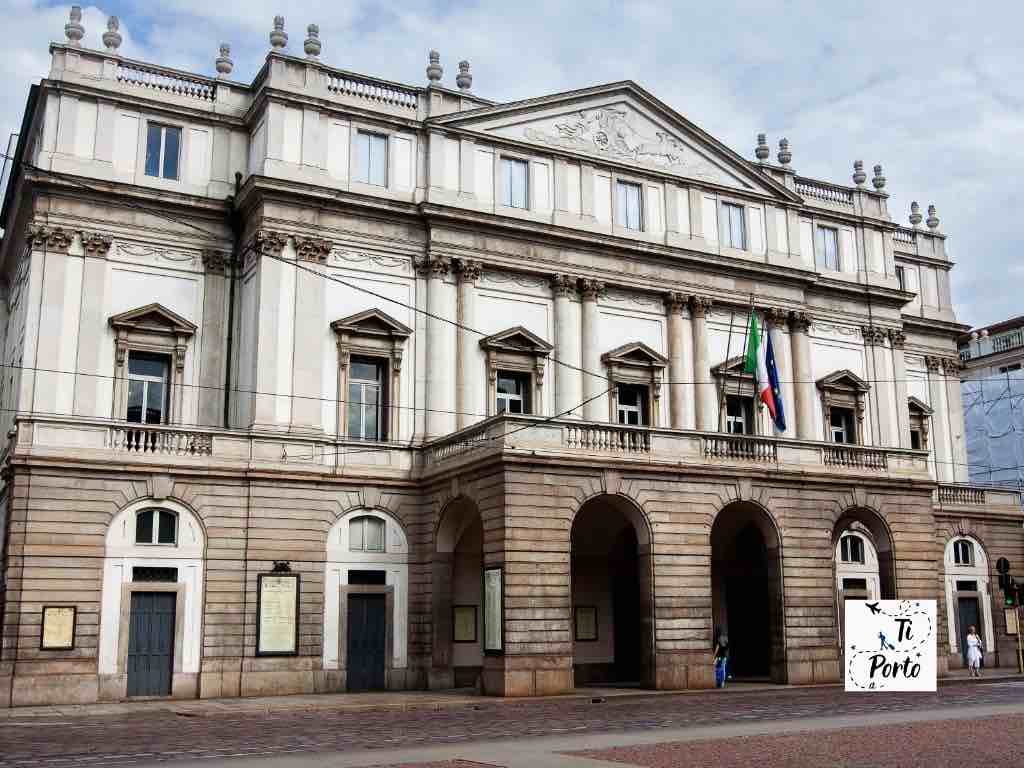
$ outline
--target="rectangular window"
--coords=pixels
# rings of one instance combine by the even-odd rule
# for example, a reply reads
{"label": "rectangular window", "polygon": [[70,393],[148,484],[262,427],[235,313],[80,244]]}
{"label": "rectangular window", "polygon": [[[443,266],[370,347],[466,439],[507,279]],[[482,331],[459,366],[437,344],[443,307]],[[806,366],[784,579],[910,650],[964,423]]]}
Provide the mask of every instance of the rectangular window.
{"label": "rectangular window", "polygon": [[641,185],[622,181],[618,181],[616,185],[616,224],[625,228],[638,231],[642,229],[642,190]]}
{"label": "rectangular window", "polygon": [[149,123],[147,131],[145,174],[149,176],[174,180],[179,179],[179,171],[181,128]]}
{"label": "rectangular window", "polygon": [[910,432],[910,436],[911,448],[915,450],[922,450],[922,446],[921,431],[917,429],[912,429]]}
{"label": "rectangular window", "polygon": [[386,402],[386,390],[384,379],[386,365],[381,361],[377,360],[353,357],[350,361],[347,411],[348,417],[347,434],[350,439],[373,440],[386,440],[385,406]]}
{"label": "rectangular window", "polygon": [[617,412],[618,423],[628,425],[646,426],[649,422],[648,417],[648,390],[646,386],[629,384],[620,384],[617,386],[618,402]]}
{"label": "rectangular window", "polygon": [[906,279],[905,270],[902,265],[895,265],[895,275],[897,279],[899,289],[902,291],[906,291]]}
{"label": "rectangular window", "polygon": [[128,422],[147,424],[158,424],[167,422],[170,359],[163,355],[134,352],[130,352],[128,364],[128,403],[125,417]]}
{"label": "rectangular window", "polygon": [[356,152],[357,156],[357,174],[356,181],[377,186],[386,187],[388,174],[388,136],[360,131],[357,134]]}
{"label": "rectangular window", "polygon": [[978,586],[977,581],[957,580],[956,583],[956,591],[961,592],[974,592],[978,591]]}
{"label": "rectangular window", "polygon": [[971,542],[965,539],[959,539],[954,544],[954,560],[956,565],[970,566],[974,564],[973,549]]}
{"label": "rectangular window", "polygon": [[867,591],[867,583],[866,579],[854,578],[843,578],[843,591],[849,591],[853,590],[860,591]]}
{"label": "rectangular window", "polygon": [[502,204],[508,207],[524,209],[529,208],[528,184],[529,166],[527,161],[503,157],[502,161],[503,177]]}
{"label": "rectangular window", "polygon": [[497,375],[496,390],[496,413],[521,414],[527,414],[531,413],[529,396],[530,382],[530,374],[499,371]]}
{"label": "rectangular window", "polygon": [[830,411],[830,430],[831,440],[836,443],[853,444],[855,441],[855,435],[853,423],[853,414],[852,410],[847,408],[833,407]]}
{"label": "rectangular window", "polygon": [[746,227],[746,215],[745,206],[727,203],[722,204],[722,228],[723,244],[733,248],[743,250],[747,248]]}
{"label": "rectangular window", "polygon": [[818,226],[815,233],[815,254],[817,266],[837,271],[839,270],[838,230],[834,228]]}
{"label": "rectangular window", "polygon": [[730,434],[737,434],[742,435],[753,434],[753,408],[751,399],[737,395],[727,395],[726,400],[726,432]]}
{"label": "rectangular window", "polygon": [[386,572],[381,570],[350,570],[348,573],[348,585],[361,585],[382,586],[386,585]]}
{"label": "rectangular window", "polygon": [[863,542],[858,536],[844,536],[841,540],[841,558],[842,562],[865,563]]}

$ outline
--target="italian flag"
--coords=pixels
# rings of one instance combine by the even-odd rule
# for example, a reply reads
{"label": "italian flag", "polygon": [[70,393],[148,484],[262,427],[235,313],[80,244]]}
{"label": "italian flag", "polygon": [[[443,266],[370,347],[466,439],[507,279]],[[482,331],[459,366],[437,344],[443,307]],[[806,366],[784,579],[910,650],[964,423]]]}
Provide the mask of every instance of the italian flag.
{"label": "italian flag", "polygon": [[758,325],[756,313],[752,311],[751,316],[744,372],[753,374],[758,398],[766,406],[777,429],[781,432],[785,431],[786,425],[777,369],[770,333],[766,333],[763,337]]}

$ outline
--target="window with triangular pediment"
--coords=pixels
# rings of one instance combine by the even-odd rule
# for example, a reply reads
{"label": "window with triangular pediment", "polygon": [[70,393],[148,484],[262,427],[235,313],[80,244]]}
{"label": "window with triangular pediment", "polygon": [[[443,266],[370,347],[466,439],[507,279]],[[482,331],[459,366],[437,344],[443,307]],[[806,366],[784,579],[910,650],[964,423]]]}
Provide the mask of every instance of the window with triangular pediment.
{"label": "window with triangular pediment", "polygon": [[487,416],[502,414],[516,415],[539,414],[544,412],[543,388],[546,358],[553,348],[551,344],[522,326],[516,326],[479,340],[485,355],[488,387]]}

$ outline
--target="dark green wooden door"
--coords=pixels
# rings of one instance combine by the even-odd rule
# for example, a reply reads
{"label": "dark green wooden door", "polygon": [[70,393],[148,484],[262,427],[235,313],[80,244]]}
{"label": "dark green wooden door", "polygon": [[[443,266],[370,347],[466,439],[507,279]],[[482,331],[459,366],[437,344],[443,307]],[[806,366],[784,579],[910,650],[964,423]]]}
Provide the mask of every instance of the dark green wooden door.
{"label": "dark green wooden door", "polygon": [[176,594],[171,592],[133,592],[131,598],[129,640],[127,658],[127,696],[170,696],[173,666]]}
{"label": "dark green wooden door", "polygon": [[385,596],[380,594],[351,594],[348,599],[347,646],[347,687],[349,691],[381,690],[385,688],[385,658],[386,636]]}

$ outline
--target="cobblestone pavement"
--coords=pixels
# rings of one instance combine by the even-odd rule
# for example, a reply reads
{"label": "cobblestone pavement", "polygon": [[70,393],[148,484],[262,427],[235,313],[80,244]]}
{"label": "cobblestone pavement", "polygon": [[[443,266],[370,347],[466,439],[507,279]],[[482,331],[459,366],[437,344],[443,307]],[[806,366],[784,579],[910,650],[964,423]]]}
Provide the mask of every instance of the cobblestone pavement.
{"label": "cobblestone pavement", "polygon": [[642,768],[676,768],[687,765],[721,768],[747,768],[755,764],[759,768],[878,768],[969,768],[975,766],[1020,766],[1024,761],[1024,716],[1005,716],[963,721],[940,721],[769,736],[753,736],[580,751],[571,754]]}
{"label": "cobblestone pavement", "polygon": [[371,755],[370,750],[418,749],[432,746],[541,737],[697,728],[724,724],[837,716],[953,709],[985,705],[1024,705],[1024,682],[944,685],[936,694],[847,694],[836,688],[713,691],[644,697],[609,698],[601,704],[579,699],[508,702],[487,701],[439,710],[338,712],[324,711],[266,714],[248,712],[207,717],[185,717],[168,712],[147,712],[131,715],[64,718],[11,718],[0,724],[0,766],[121,766],[194,759],[309,754],[337,752]]}

